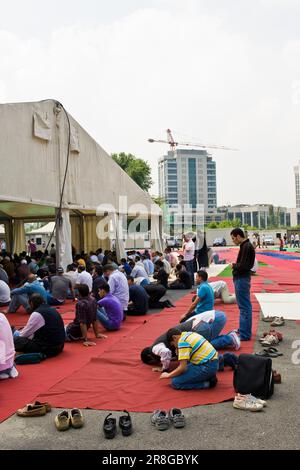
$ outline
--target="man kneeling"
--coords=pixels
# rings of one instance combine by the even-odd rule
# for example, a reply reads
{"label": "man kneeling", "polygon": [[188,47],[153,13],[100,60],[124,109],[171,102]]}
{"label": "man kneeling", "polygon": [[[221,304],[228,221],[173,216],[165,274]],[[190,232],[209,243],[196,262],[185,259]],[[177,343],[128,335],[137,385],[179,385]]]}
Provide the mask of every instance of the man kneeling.
{"label": "man kneeling", "polygon": [[213,347],[203,336],[193,332],[182,332],[174,327],[168,331],[168,343],[178,350],[178,356],[179,366],[170,373],[166,372],[161,373],[160,379],[172,378],[171,384],[173,388],[186,390],[191,389],[206,389],[214,387],[217,383],[216,372],[217,374],[219,360],[217,351]]}

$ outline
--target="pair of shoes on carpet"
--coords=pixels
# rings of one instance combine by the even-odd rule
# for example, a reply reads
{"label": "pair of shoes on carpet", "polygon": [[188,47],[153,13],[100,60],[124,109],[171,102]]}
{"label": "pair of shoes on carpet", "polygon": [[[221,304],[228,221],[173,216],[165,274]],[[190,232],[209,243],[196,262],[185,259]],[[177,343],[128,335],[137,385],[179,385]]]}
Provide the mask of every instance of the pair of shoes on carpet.
{"label": "pair of shoes on carpet", "polygon": [[154,425],[158,430],[163,431],[168,429],[171,423],[173,424],[175,428],[183,428],[186,424],[185,417],[181,409],[177,408],[171,408],[168,413],[164,410],[155,410],[151,416],[150,420],[152,425]]}
{"label": "pair of shoes on carpet", "polygon": [[285,323],[285,321],[283,317],[275,317],[274,321],[272,323],[271,321],[271,326],[275,326],[279,327],[284,325]]}
{"label": "pair of shoes on carpet", "polygon": [[58,414],[55,418],[55,425],[58,431],[65,431],[72,427],[76,429],[81,428],[84,424],[84,418],[81,411],[78,409],[73,409],[69,412],[66,410],[64,410]]}
{"label": "pair of shoes on carpet", "polygon": [[255,354],[256,355],[264,357],[277,358],[275,357],[283,356],[283,353],[282,353],[277,349],[273,347],[268,347]]}
{"label": "pair of shoes on carpet", "polygon": [[267,407],[267,402],[258,398],[257,398],[250,394],[244,395],[237,393],[234,400],[233,405],[234,408],[253,412],[261,411],[266,405]]}
{"label": "pair of shoes on carpet", "polygon": [[17,415],[21,417],[33,417],[42,416],[46,415],[46,413],[51,411],[51,405],[48,403],[42,403],[38,401],[33,402],[35,403],[29,404],[28,404],[22,408],[17,410]]}
{"label": "pair of shoes on carpet", "polygon": [[[113,439],[117,433],[117,422],[116,418],[112,417],[112,413],[109,413],[106,417],[103,424],[103,429],[104,435],[106,439]],[[129,436],[131,435],[133,431],[132,422],[130,415],[128,411],[124,410],[125,415],[120,416],[119,419],[119,426],[122,432],[123,437],[124,436]]]}

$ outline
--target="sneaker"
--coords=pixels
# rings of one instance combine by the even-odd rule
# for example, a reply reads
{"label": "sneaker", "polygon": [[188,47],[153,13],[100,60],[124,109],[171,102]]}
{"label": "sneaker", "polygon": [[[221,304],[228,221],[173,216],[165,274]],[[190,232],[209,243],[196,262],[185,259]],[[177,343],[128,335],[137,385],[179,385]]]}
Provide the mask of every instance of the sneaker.
{"label": "sneaker", "polygon": [[70,412],[70,421],[73,428],[81,428],[84,424],[84,419],[82,413],[79,409],[72,409]]}
{"label": "sneaker", "polygon": [[263,405],[260,403],[256,401],[249,399],[245,396],[245,398],[236,396],[234,401],[233,403],[233,407],[237,409],[252,411],[253,412],[260,411],[263,409]]}
{"label": "sneaker", "polygon": [[263,339],[262,343],[261,341],[262,346],[270,346],[275,345],[279,343],[279,340],[277,336],[272,335],[268,335]]}
{"label": "sneaker", "polygon": [[277,330],[272,329],[271,328],[269,332],[264,332],[262,336],[259,340],[259,341],[263,341],[264,340],[266,336],[270,335],[277,336],[278,340],[281,341],[283,340],[283,336],[282,333],[275,331]]}
{"label": "sneaker", "polygon": [[276,317],[272,323],[271,322],[271,326],[275,326],[279,327],[284,325],[285,323],[285,321],[283,317]]}
{"label": "sneaker", "polygon": [[64,431],[70,428],[70,417],[68,411],[65,410],[61,412],[55,417],[55,425],[58,431]]}
{"label": "sneaker", "polygon": [[239,399],[245,399],[256,402],[263,405],[263,407],[266,407],[267,405],[267,401],[257,398],[254,396],[250,394],[247,394],[245,395],[237,393],[236,398]]}
{"label": "sneaker", "polygon": [[151,424],[155,426],[157,429],[161,431],[166,430],[169,428],[170,422],[167,412],[163,410],[155,410],[152,415],[150,419],[151,419]]}
{"label": "sneaker", "polygon": [[235,350],[239,350],[241,346],[241,342],[239,337],[236,331],[232,331],[227,335],[231,337],[233,343],[233,347]]}
{"label": "sneaker", "polygon": [[185,427],[186,422],[185,421],[185,417],[181,409],[174,408],[170,409],[170,410],[168,415],[171,423],[173,423],[174,427],[177,428],[181,428]]}

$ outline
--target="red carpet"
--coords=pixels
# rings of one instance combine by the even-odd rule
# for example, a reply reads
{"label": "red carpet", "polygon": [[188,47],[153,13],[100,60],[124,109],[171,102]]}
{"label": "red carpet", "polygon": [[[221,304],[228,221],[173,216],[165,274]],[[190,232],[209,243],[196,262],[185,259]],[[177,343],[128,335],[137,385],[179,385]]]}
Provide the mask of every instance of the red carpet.
{"label": "red carpet", "polygon": [[[0,420],[4,420],[22,406],[37,398],[50,401],[53,406],[64,408],[78,407],[82,408],[122,410],[150,412],[158,408],[183,407],[217,403],[233,398],[232,372],[228,371],[218,374],[219,383],[217,387],[208,391],[175,391],[170,386],[170,380],[159,380],[159,373],[152,372],[151,367],[140,363],[140,351],[168,328],[177,324],[181,315],[186,311],[193,295],[189,294],[176,303],[176,308],[165,310],[159,314],[142,317],[132,317],[127,319],[121,331],[108,334],[108,340],[97,340],[97,347],[84,348],[81,344],[66,344],[64,352],[59,356],[37,365],[17,366],[20,373],[19,379],[3,381],[0,386]],[[257,276],[252,277],[253,328],[254,338],[256,333],[259,314],[259,306],[254,296],[254,292],[300,292],[300,286],[294,271],[294,266],[290,268],[291,261],[276,260],[276,266],[270,267],[261,267]],[[228,319],[225,331],[238,327],[238,306],[225,306],[217,301],[215,308],[226,312]],[[59,309],[65,321],[69,322],[73,317],[74,304],[69,303]],[[28,315],[22,314],[7,315],[11,323],[21,327],[27,320]],[[238,352],[253,352],[253,341],[242,343],[242,349]],[[226,258],[236,259],[236,249],[225,253]],[[232,292],[233,289],[232,279],[226,279]],[[277,266],[277,262],[284,263],[284,266]]]}

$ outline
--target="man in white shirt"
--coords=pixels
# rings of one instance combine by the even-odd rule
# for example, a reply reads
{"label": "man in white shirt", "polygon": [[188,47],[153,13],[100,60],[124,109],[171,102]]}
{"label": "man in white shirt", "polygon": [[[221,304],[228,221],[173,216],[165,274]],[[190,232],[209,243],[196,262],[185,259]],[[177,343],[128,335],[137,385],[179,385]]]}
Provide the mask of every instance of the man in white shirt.
{"label": "man in white shirt", "polygon": [[92,293],[93,279],[90,273],[87,272],[85,267],[81,265],[79,265],[78,268],[78,275],[75,288],[76,287],[78,287],[78,285],[83,284],[87,285],[89,288],[89,292]]}
{"label": "man in white shirt", "polygon": [[213,282],[207,283],[213,288],[214,294],[215,299],[221,299],[224,304],[232,304],[236,302],[236,298],[234,294],[230,294],[227,284],[225,281],[217,281]]}
{"label": "man in white shirt", "polygon": [[294,243],[294,247],[298,246],[297,247],[299,248],[299,234],[297,233],[295,234]]}
{"label": "man in white shirt", "polygon": [[186,270],[189,272],[192,279],[192,285],[194,285],[194,263],[195,245],[193,241],[189,238],[184,235],[183,252],[184,262],[185,260],[186,266]]}

